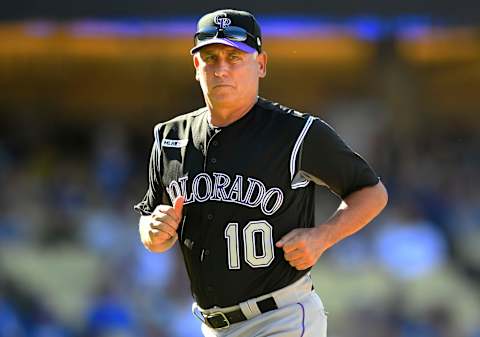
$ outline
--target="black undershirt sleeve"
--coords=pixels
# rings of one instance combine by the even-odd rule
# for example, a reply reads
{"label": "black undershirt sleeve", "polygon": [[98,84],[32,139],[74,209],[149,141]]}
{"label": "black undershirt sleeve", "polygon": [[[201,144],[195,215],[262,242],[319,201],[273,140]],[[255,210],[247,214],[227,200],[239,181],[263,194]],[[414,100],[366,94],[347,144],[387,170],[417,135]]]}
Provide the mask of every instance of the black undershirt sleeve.
{"label": "black undershirt sleeve", "polygon": [[155,209],[157,205],[161,204],[163,195],[165,190],[161,182],[160,171],[160,150],[156,141],[152,148],[149,164],[149,182],[148,189],[142,201],[134,206],[134,209],[143,215],[150,215]]}
{"label": "black undershirt sleeve", "polygon": [[308,180],[320,185],[325,185],[332,191],[343,199],[351,193],[367,186],[372,186],[377,184],[379,180],[376,174],[366,161],[358,154],[348,147],[342,139],[337,134],[333,128],[323,121],[319,119],[315,119],[307,133],[304,139],[300,153],[300,160],[299,173]]}

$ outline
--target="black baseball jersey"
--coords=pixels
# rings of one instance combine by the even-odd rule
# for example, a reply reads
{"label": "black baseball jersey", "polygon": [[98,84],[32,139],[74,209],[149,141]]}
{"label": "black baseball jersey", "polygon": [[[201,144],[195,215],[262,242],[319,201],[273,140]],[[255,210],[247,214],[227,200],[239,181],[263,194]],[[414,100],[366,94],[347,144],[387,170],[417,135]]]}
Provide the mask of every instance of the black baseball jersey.
{"label": "black baseball jersey", "polygon": [[361,187],[376,185],[378,177],[364,160],[344,143],[330,126],[318,118],[298,112],[260,97],[253,108],[240,119],[225,127],[212,128],[206,107],[157,125],[154,130],[154,139],[149,168],[149,187],[144,199],[134,208],[147,216],[160,204],[170,204],[180,194],[186,198],[183,210],[183,219],[178,229],[179,241],[190,280],[192,293],[199,306],[206,309],[215,306],[227,307],[273,291],[288,285],[297,280],[309,270],[300,271],[290,266],[284,258],[283,250],[275,247],[275,243],[287,233],[296,228],[314,227],[314,183],[324,185],[342,198]]}

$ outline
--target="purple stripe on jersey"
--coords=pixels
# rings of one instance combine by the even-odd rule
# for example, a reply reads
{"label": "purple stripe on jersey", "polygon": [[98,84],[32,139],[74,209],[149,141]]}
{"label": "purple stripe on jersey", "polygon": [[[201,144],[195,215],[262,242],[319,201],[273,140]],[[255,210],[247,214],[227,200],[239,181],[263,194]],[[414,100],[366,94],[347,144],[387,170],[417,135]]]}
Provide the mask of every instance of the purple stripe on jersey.
{"label": "purple stripe on jersey", "polygon": [[296,303],[299,304],[302,310],[302,332],[300,337],[303,337],[305,329],[305,311],[304,306],[300,303]]}

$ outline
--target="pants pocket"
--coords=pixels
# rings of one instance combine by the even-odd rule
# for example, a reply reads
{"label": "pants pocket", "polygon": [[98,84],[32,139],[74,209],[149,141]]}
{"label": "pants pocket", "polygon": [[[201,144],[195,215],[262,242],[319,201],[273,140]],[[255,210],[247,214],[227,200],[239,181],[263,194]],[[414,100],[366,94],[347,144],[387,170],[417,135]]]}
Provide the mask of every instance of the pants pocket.
{"label": "pants pocket", "polygon": [[305,332],[302,337],[327,337],[327,313],[324,306],[322,301],[318,294],[313,290],[306,305],[305,322]]}
{"label": "pants pocket", "polygon": [[312,291],[311,297],[311,301],[312,299],[314,309],[318,310],[320,312],[326,317],[327,317],[328,313],[326,310],[324,305],[319,295],[314,291]]}

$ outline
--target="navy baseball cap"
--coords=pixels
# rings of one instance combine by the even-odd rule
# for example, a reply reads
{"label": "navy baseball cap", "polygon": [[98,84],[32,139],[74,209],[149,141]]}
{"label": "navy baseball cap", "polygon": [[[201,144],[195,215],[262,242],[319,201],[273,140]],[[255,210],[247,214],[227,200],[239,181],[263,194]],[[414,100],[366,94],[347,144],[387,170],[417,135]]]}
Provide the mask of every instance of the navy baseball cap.
{"label": "navy baseball cap", "polygon": [[262,39],[260,27],[254,16],[249,12],[230,9],[224,9],[209,13],[201,17],[197,24],[197,30],[194,37],[194,46],[189,52],[193,54],[203,47],[207,45],[218,43],[236,48],[248,53],[252,53],[256,51],[261,52]]}

